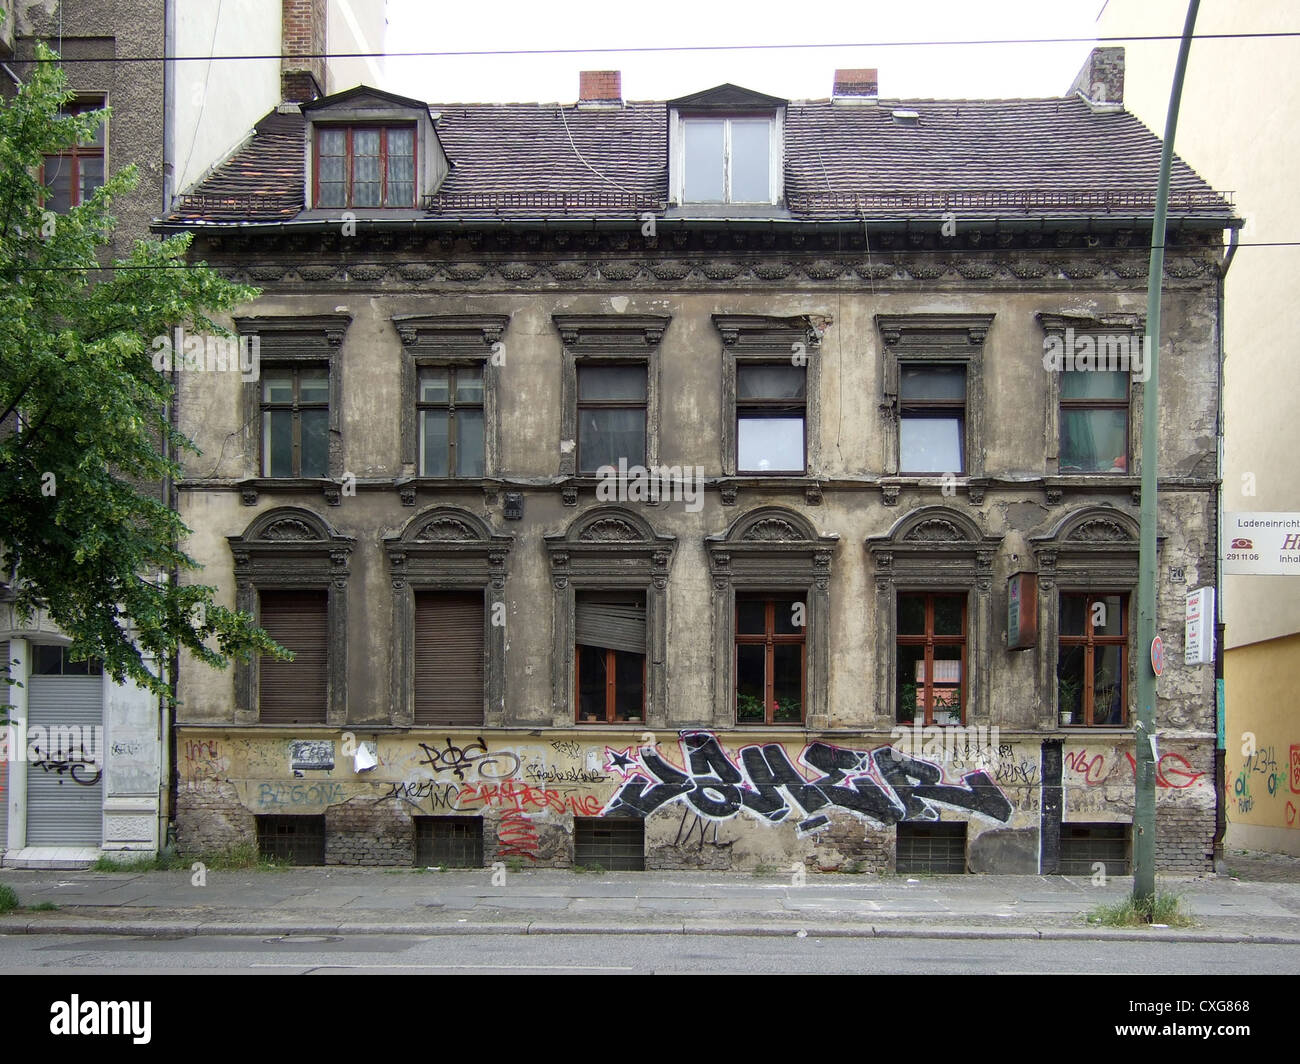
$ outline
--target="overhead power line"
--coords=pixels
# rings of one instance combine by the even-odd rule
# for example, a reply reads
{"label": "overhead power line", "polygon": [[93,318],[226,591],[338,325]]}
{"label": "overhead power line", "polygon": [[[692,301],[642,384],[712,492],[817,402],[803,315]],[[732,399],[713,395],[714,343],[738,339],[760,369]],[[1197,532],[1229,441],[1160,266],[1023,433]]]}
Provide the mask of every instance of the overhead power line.
{"label": "overhead power line", "polygon": [[[525,56],[707,52],[723,52],[889,48],[1072,44],[1116,44],[1181,40],[1180,34],[1128,36],[978,39],[947,41],[942,40],[693,45],[660,45],[533,49],[502,49],[453,51],[427,50],[396,52],[355,52],[265,53],[218,56],[193,55],[181,56],[120,56],[109,58],[80,57],[45,60],[29,59],[21,62],[98,63],[260,61],[291,59],[432,58],[477,58],[501,56]],[[1197,34],[1195,40],[1229,40],[1283,39],[1300,37],[1299,30]]]}

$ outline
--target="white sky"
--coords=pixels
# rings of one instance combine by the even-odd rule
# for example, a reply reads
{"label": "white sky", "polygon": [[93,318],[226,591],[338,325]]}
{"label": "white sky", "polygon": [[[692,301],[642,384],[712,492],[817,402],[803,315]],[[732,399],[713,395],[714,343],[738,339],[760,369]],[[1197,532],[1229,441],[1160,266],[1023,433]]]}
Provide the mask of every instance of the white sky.
{"label": "white sky", "polygon": [[[642,0],[636,4],[602,0],[495,0],[450,4],[429,0],[389,0],[387,51],[460,51],[708,45],[730,45],[1092,37],[1104,0],[858,0],[750,1],[743,3],[709,0]],[[575,101],[580,70],[621,69],[624,99],[668,99],[728,82],[791,100],[828,97],[835,68],[876,67],[883,98],[994,98],[1063,95],[1091,48],[1089,43],[1054,45],[828,48],[733,52],[590,53],[581,55],[387,58],[386,88],[430,102]]]}

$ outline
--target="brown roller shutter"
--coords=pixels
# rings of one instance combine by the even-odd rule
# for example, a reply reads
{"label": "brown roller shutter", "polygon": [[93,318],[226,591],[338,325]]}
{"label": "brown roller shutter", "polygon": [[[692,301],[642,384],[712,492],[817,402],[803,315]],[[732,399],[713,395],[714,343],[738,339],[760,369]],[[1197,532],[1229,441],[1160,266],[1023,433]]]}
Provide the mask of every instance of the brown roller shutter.
{"label": "brown roller shutter", "polygon": [[423,592],[415,595],[414,724],[434,726],[480,726],[484,719],[484,600],[482,592]]}
{"label": "brown roller shutter", "polygon": [[264,591],[260,593],[261,625],[278,643],[295,653],[295,661],[285,662],[265,657],[261,658],[259,690],[260,720],[269,723],[325,723],[328,694],[328,593],[324,591]]}

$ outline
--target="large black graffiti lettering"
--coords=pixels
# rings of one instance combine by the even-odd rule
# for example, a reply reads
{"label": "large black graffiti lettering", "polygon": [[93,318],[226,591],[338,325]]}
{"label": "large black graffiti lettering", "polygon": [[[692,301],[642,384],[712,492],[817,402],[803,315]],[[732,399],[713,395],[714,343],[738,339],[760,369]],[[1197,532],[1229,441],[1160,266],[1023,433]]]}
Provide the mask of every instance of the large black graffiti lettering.
{"label": "large black graffiti lettering", "polygon": [[66,773],[73,782],[83,786],[93,786],[102,778],[102,767],[96,759],[90,756],[79,746],[67,751],[60,750],[51,755],[41,751],[39,746],[33,746],[29,752],[29,761],[38,766],[46,773],[54,772],[61,778]]}
{"label": "large black graffiti lettering", "polygon": [[520,763],[517,755],[507,752],[489,754],[487,745],[480,735],[474,743],[467,744],[463,747],[455,746],[449,737],[445,741],[445,747],[441,749],[432,748],[424,743],[418,744],[426,757],[419,763],[428,767],[435,773],[450,771],[462,782],[465,778],[465,770],[476,768],[480,778],[501,779],[513,777],[518,771]]}
{"label": "large black graffiti lettering", "polygon": [[982,770],[964,775],[960,784],[944,783],[941,768],[884,746],[873,753],[816,742],[807,745],[799,762],[820,774],[810,778],[794,764],[781,743],[745,747],[739,753],[739,765],[727,755],[712,732],[693,732],[680,736],[685,770],[676,768],[655,750],[641,750],[639,771],[628,779],[607,805],[605,815],[644,816],[670,803],[681,801],[702,817],[713,820],[727,819],[743,811],[777,824],[799,809],[799,833],[813,832],[829,824],[828,809],[841,809],[883,825],[905,820],[937,820],[936,804],[961,808],[1005,823],[1012,813],[1010,802]]}

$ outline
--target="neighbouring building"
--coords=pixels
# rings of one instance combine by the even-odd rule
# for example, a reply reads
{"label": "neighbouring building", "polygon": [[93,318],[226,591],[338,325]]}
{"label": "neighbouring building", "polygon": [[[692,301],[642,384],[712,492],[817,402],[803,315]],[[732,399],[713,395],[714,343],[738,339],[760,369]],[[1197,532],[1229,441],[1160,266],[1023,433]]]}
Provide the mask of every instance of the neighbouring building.
{"label": "neighbouring building", "polygon": [[[1216,187],[1233,189],[1245,225],[1222,285],[1224,346],[1222,508],[1226,515],[1300,514],[1300,474],[1293,457],[1300,443],[1294,396],[1278,383],[1292,380],[1300,318],[1290,282],[1300,268],[1300,248],[1294,245],[1300,214],[1293,192],[1293,169],[1286,148],[1300,119],[1300,87],[1269,74],[1294,56],[1293,41],[1266,36],[1284,29],[1295,8],[1277,0],[1248,5],[1214,4],[1201,6],[1183,91],[1176,145]],[[1223,783],[1227,846],[1300,854],[1300,721],[1289,695],[1289,677],[1300,671],[1300,576],[1225,574],[1220,580],[1226,712]],[[1163,129],[1177,42],[1148,40],[1130,42],[1126,97],[1133,112],[1156,130]],[[1139,4],[1115,0],[1101,18],[1098,31],[1112,37],[1179,34],[1187,6],[1168,0]],[[1255,548],[1265,546],[1253,532],[1234,531],[1231,515],[1223,525],[1221,558],[1240,535]],[[1231,33],[1257,35],[1230,40]]]}
{"label": "neighbouring building", "polygon": [[[1128,868],[1134,794],[1135,632],[1146,272],[1160,142],[1122,106],[1122,55],[1099,51],[1059,99],[902,101],[880,98],[875,70],[838,70],[831,98],[796,102],[725,84],[669,101],[624,101],[618,72],[583,72],[576,104],[432,105],[369,87],[287,99],[156,228],[194,233],[193,255],[264,290],[229,321],[242,347],[218,343],[177,372],[179,425],[200,447],[177,490],[190,550],[225,603],[249,610],[294,656],[217,672],[182,659],[179,678],[177,830],[183,848],[214,848],[248,840],[307,863],[749,868],[757,866],[1033,873]],[[1219,355],[1218,277],[1232,205],[1179,161],[1169,228],[1160,409],[1160,606],[1164,639],[1180,634],[1184,590],[1214,573]],[[1215,828],[1213,670],[1170,659],[1159,682],[1158,861],[1163,870],[1205,870]]]}
{"label": "neighbouring building", "polygon": [[[95,662],[74,662],[65,653],[70,640],[41,612],[25,622],[0,594],[0,649],[15,685],[0,691],[15,727],[5,757],[0,757],[0,862],[7,866],[70,867],[87,864],[106,851],[156,851],[165,837],[169,812],[159,801],[166,770],[166,712],[158,697],[131,683],[115,684]],[[149,236],[149,225],[163,204],[164,162],[160,134],[164,121],[162,64],[132,60],[158,56],[163,45],[163,0],[87,0],[75,4],[49,1],[6,5],[13,13],[12,52],[5,59],[4,93],[16,91],[14,81],[29,72],[37,38],[46,42],[68,61],[64,68],[75,97],[68,106],[77,109],[113,108],[93,144],[80,145],[65,155],[47,157],[42,177],[53,192],[48,207],[59,213],[82,202],[104,183],[105,174],[135,164],[139,178],[136,188],[113,204],[118,223],[108,251],[123,257],[137,238]]]}

